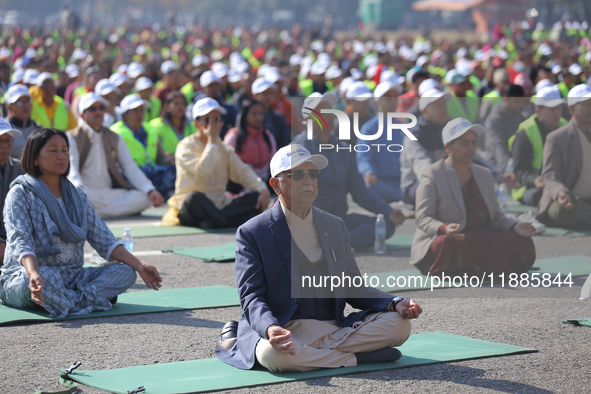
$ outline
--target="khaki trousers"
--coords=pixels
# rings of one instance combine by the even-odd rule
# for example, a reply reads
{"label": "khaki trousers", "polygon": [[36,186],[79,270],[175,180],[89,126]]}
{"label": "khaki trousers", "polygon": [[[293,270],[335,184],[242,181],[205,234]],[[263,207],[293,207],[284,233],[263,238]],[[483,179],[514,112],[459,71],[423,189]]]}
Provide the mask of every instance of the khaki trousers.
{"label": "khaki trousers", "polygon": [[336,320],[324,321],[309,319],[291,320],[283,327],[293,333],[290,340],[294,342],[296,355],[287,355],[272,347],[268,340],[263,338],[256,344],[256,357],[260,364],[272,372],[307,371],[322,368],[334,368],[358,365],[354,353],[372,351],[388,347],[400,346],[408,339],[411,329],[411,324],[409,320],[401,317],[397,312],[378,312],[367,316],[352,327],[341,327]]}

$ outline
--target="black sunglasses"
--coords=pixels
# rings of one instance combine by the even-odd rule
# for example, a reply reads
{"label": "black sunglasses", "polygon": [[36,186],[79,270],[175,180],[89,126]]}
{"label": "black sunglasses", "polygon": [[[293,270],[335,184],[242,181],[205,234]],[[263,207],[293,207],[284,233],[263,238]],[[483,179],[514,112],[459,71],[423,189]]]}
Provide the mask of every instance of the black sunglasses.
{"label": "black sunglasses", "polygon": [[92,112],[96,112],[97,110],[106,111],[106,106],[104,105],[101,105],[97,106],[92,106],[87,108],[87,111]]}
{"label": "black sunglasses", "polygon": [[321,171],[319,170],[314,169],[306,171],[300,170],[296,170],[290,173],[284,174],[280,176],[288,176],[297,181],[301,180],[304,178],[305,174],[309,175],[311,179],[317,179],[319,176]]}

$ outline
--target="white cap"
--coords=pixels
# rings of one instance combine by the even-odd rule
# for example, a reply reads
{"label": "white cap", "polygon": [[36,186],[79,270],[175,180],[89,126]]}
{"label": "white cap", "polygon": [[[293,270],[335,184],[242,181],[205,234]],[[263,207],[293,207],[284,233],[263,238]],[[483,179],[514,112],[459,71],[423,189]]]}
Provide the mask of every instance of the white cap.
{"label": "white cap", "polygon": [[326,72],[328,68],[329,65],[326,63],[316,61],[318,62],[313,63],[310,68],[310,74],[313,75],[320,75]]}
{"label": "white cap", "polygon": [[101,80],[97,82],[94,90],[98,95],[103,96],[104,96],[113,92],[120,92],[120,90],[108,79],[101,79]]}
{"label": "white cap", "polygon": [[342,70],[337,66],[331,66],[326,70],[325,75],[326,79],[331,80],[329,79],[334,79],[340,77],[342,74]]}
{"label": "white cap", "polygon": [[539,54],[544,56],[548,56],[552,54],[552,50],[550,46],[546,43],[542,43],[538,48],[538,52]]}
{"label": "white cap", "polygon": [[51,73],[47,72],[42,72],[36,77],[35,82],[37,86],[41,87],[43,83],[47,80],[51,80],[54,81],[53,76]]}
{"label": "white cap", "polygon": [[0,118],[0,135],[7,134],[11,135],[13,138],[17,138],[21,137],[22,133],[18,130],[14,129],[8,121],[4,119]]}
{"label": "white cap", "polygon": [[366,78],[369,79],[374,79],[372,78],[376,75],[379,65],[376,64],[376,65],[369,66],[366,70]]}
{"label": "white cap", "polygon": [[271,176],[274,177],[283,172],[297,167],[306,162],[311,162],[318,171],[328,166],[328,160],[323,155],[319,154],[311,155],[309,151],[306,148],[299,144],[290,144],[279,149],[272,158],[270,164],[270,168]]}
{"label": "white cap", "polygon": [[65,72],[69,78],[75,78],[79,76],[79,69],[78,65],[74,64],[69,64],[71,65],[66,66],[64,72],[65,70]]}
{"label": "white cap", "polygon": [[473,124],[469,121],[461,117],[458,117],[448,122],[444,127],[442,131],[442,137],[444,145],[458,138],[470,130],[474,131],[477,137],[484,135],[485,131],[484,127],[479,124]]}
{"label": "white cap", "polygon": [[147,77],[143,76],[138,79],[135,84],[134,89],[136,92],[140,92],[146,89],[150,88],[154,86],[154,83]]}
{"label": "white cap", "polygon": [[256,95],[261,93],[273,87],[275,85],[274,84],[264,78],[257,78],[253,83],[251,88],[252,94]]}
{"label": "white cap", "polygon": [[368,87],[362,82],[354,82],[349,85],[346,92],[347,98],[352,99],[359,101],[364,101],[368,99],[373,97],[373,95]]}
{"label": "white cap", "polygon": [[121,86],[124,83],[128,82],[128,78],[124,75],[123,74],[115,73],[109,77],[109,80],[117,87]]}
{"label": "white cap", "polygon": [[198,54],[194,56],[192,60],[192,66],[194,67],[198,67],[205,64],[206,65],[210,64],[209,63],[209,61],[208,57],[202,54]]}
{"label": "white cap", "polygon": [[137,62],[131,62],[128,67],[126,74],[129,78],[134,79],[145,73],[145,69],[143,65]]}
{"label": "white cap", "polygon": [[81,114],[87,109],[97,102],[100,102],[106,106],[108,105],[108,104],[107,100],[106,100],[98,94],[94,92],[90,92],[85,94],[80,98],[80,100],[78,104],[78,112]]}
{"label": "white cap", "polygon": [[22,69],[16,69],[13,74],[11,78],[11,83],[14,84],[19,83],[23,81],[23,77],[25,73],[26,72]]}
{"label": "white cap", "polygon": [[12,104],[22,97],[23,96],[31,97],[31,95],[28,88],[24,85],[20,84],[17,84],[10,87],[5,94],[5,98],[6,102],[8,105]]}
{"label": "white cap", "polygon": [[192,118],[195,119],[202,116],[206,115],[212,111],[217,110],[220,114],[224,115],[227,113],[226,109],[222,106],[214,99],[209,97],[205,97],[197,101],[194,105],[192,109]]}
{"label": "white cap", "polygon": [[214,74],[217,77],[221,79],[222,78],[228,74],[229,69],[228,65],[225,64],[220,62],[214,62],[216,63],[212,64],[211,70]]}
{"label": "white cap", "polygon": [[459,48],[456,53],[458,59],[459,58],[463,58],[467,55],[468,51],[465,47],[461,47],[463,48]]}
{"label": "white cap", "polygon": [[366,67],[370,67],[378,64],[379,60],[377,55],[373,54],[369,54],[364,58],[363,62],[365,66]]}
{"label": "white cap", "polygon": [[417,59],[416,64],[416,66],[421,67],[428,62],[429,59],[428,59],[427,55],[422,55]]}
{"label": "white cap", "polygon": [[3,47],[1,48],[0,49],[0,58],[5,58],[10,56],[11,52],[7,47]]}
{"label": "white cap", "polygon": [[576,76],[582,73],[583,71],[583,69],[579,64],[575,63],[568,68],[568,72],[573,75]]}
{"label": "white cap", "polygon": [[267,69],[265,73],[264,74],[264,79],[274,84],[275,83],[279,80],[281,79],[281,75],[276,67],[272,67],[268,69]]}
{"label": "white cap", "polygon": [[229,73],[228,74],[228,81],[231,83],[237,83],[241,81],[243,73],[237,70],[230,69]]}
{"label": "white cap", "polygon": [[127,65],[129,64],[120,64],[117,69],[117,73],[121,74],[125,74],[126,73],[129,66]]}
{"label": "white cap", "polygon": [[374,98],[377,99],[381,98],[385,94],[390,90],[395,89],[399,95],[401,91],[401,87],[400,85],[396,85],[389,81],[384,81],[386,82],[382,82],[378,85],[377,86],[374,91]]}
{"label": "white cap", "polygon": [[121,101],[120,105],[121,113],[123,114],[130,110],[137,108],[145,104],[142,98],[137,95],[133,94],[127,96]]}
{"label": "white cap", "polygon": [[357,81],[362,77],[363,73],[359,70],[355,68],[351,68],[353,69],[350,69],[350,73],[352,78]]}
{"label": "white cap", "polygon": [[584,84],[579,84],[571,89],[568,94],[568,106],[571,106],[583,101],[585,101],[591,98],[591,86]]}
{"label": "white cap", "polygon": [[562,67],[560,65],[556,64],[551,68],[551,72],[555,75],[559,74],[562,70]]}
{"label": "white cap", "polygon": [[219,78],[215,75],[213,71],[209,70],[203,73],[200,78],[200,83],[201,87],[206,87],[210,85],[211,83],[216,82],[220,83],[221,82]]}
{"label": "white cap", "polygon": [[38,51],[34,48],[28,48],[25,52],[24,58],[34,58],[36,56],[37,52]]}
{"label": "white cap", "polygon": [[311,49],[316,52],[322,52],[324,49],[324,45],[322,41],[320,40],[316,40],[310,44],[310,49]]}
{"label": "white cap", "polygon": [[39,72],[37,70],[33,69],[26,69],[24,73],[23,78],[23,82],[27,84],[35,84],[36,82],[37,77],[39,76]]}
{"label": "white cap", "polygon": [[292,67],[296,66],[300,64],[302,60],[302,56],[296,53],[297,54],[294,54],[290,57],[289,62],[290,66]]}
{"label": "white cap", "polygon": [[424,80],[419,86],[418,92],[419,96],[423,96],[424,93],[428,91],[433,89],[437,89],[440,90],[441,86],[438,81],[432,78],[427,78],[429,79]]}
{"label": "white cap", "polygon": [[339,91],[341,94],[342,95],[346,94],[346,92],[348,88],[351,83],[355,82],[355,80],[351,77],[345,77],[341,82],[339,86]]}
{"label": "white cap", "polygon": [[309,96],[305,98],[302,107],[302,113],[305,117],[311,113],[310,109],[315,110],[321,101],[326,101],[333,107],[337,103],[338,99],[334,93],[330,92],[326,92],[322,94],[318,92],[314,92]]}
{"label": "white cap", "polygon": [[72,57],[73,60],[81,60],[85,58],[86,58],[87,54],[84,50],[80,48],[76,48],[73,52],[71,57]]}
{"label": "white cap", "polygon": [[179,70],[179,66],[174,62],[170,60],[166,60],[168,61],[164,61],[161,66],[161,71],[164,75],[168,74],[173,71]]}
{"label": "white cap", "polygon": [[402,84],[404,83],[405,79],[404,77],[400,76],[395,72],[391,70],[383,70],[380,76],[380,83],[383,82],[390,82],[394,85],[400,87],[399,93],[402,93]]}
{"label": "white cap", "polygon": [[451,93],[448,91],[442,91],[438,89],[435,88],[428,90],[420,97],[419,102],[419,108],[421,112],[429,105],[435,101],[442,97],[444,98],[446,102],[450,101],[452,97]]}
{"label": "white cap", "polygon": [[553,107],[563,104],[567,101],[562,98],[559,90],[557,86],[552,85],[541,88],[536,94],[536,96],[532,98],[534,105],[538,106]]}
{"label": "white cap", "polygon": [[545,78],[541,80],[535,85],[535,93],[537,96],[537,94],[541,89],[554,86],[554,85],[551,80]]}

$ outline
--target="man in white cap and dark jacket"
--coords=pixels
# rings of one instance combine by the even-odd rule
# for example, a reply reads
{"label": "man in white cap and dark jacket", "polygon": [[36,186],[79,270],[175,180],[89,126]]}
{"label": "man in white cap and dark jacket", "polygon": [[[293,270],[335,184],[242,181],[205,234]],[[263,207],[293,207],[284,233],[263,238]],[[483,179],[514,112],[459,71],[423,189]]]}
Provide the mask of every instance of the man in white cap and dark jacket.
{"label": "man in white cap and dark jacket", "polygon": [[20,159],[26,141],[29,135],[36,129],[40,127],[31,117],[32,109],[32,104],[31,95],[28,88],[24,85],[20,84],[16,84],[9,88],[5,95],[5,99],[8,109],[8,117],[5,119],[10,123],[12,128],[21,131],[21,136],[12,140],[12,146],[11,157]]}
{"label": "man in white cap and dark jacket", "polygon": [[4,119],[0,119],[0,218],[2,221],[0,228],[0,268],[4,259],[4,252],[6,244],[6,232],[4,227],[3,212],[5,200],[13,180],[23,173],[20,160],[11,157],[12,141],[21,137],[21,132],[11,126],[9,122]]}

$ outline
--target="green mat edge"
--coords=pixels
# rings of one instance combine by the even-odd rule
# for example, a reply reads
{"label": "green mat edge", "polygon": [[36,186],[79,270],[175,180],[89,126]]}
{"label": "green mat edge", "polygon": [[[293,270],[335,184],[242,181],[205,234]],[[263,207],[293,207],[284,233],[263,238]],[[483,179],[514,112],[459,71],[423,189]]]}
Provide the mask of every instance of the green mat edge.
{"label": "green mat edge", "polygon": [[[332,377],[397,369],[401,369],[415,367],[420,367],[438,364],[451,363],[512,355],[536,353],[540,350],[516,346],[503,343],[488,341],[440,331],[434,331],[428,333],[441,333],[468,338],[473,340],[486,342],[513,347],[516,350],[493,355],[467,357],[446,361],[433,360],[432,362],[425,362],[418,365],[397,365],[396,362],[382,364],[383,368],[374,369],[375,364],[364,364],[361,366],[336,368],[332,369],[322,369],[305,372],[295,372],[298,374],[308,374],[319,375],[300,378],[291,378],[288,376],[281,376],[292,373],[269,373],[276,376],[278,375],[286,380],[272,382],[247,384],[239,386],[230,386],[218,389],[203,391],[194,391],[190,393],[215,392],[224,391],[242,388],[267,386],[275,384],[288,383],[298,381],[303,381],[328,377]],[[75,371],[72,379],[80,384],[100,390],[105,390],[103,388],[87,384],[79,380],[75,379]],[[119,394],[127,394],[127,391],[112,391],[112,393]],[[65,373],[65,369],[57,369],[61,374]],[[92,372],[90,371],[80,370],[80,372]],[[191,394],[187,392],[178,394]],[[214,360],[217,358],[211,358],[208,360]],[[135,389],[130,387],[128,390]],[[197,360],[188,360],[192,362]]]}
{"label": "green mat edge", "polygon": [[[583,326],[591,327],[591,318],[577,318],[575,319],[568,319],[562,320],[562,323],[566,324],[570,324],[574,326],[584,327]],[[585,323],[587,324],[581,324],[581,322]]]}
{"label": "green mat edge", "polygon": [[[146,311],[141,311],[115,315],[97,316],[97,312],[81,315],[69,316],[61,319],[59,318],[50,318],[41,314],[36,318],[31,317],[31,318],[20,319],[8,322],[0,323],[0,327],[25,323],[50,323],[71,321],[78,320],[83,320],[95,318],[102,318],[122,316],[128,316],[146,314],[162,313],[180,311],[207,309],[227,308],[228,307],[240,306],[239,298],[238,301],[234,303],[229,303],[212,306],[190,307],[191,308],[183,307],[169,307],[170,309],[166,307],[158,307],[162,310]],[[213,286],[206,286],[202,288],[211,287],[225,287],[236,290],[236,288],[222,285],[217,285]],[[35,310],[28,310],[17,308],[12,308],[15,309],[27,312],[35,313]]]}

